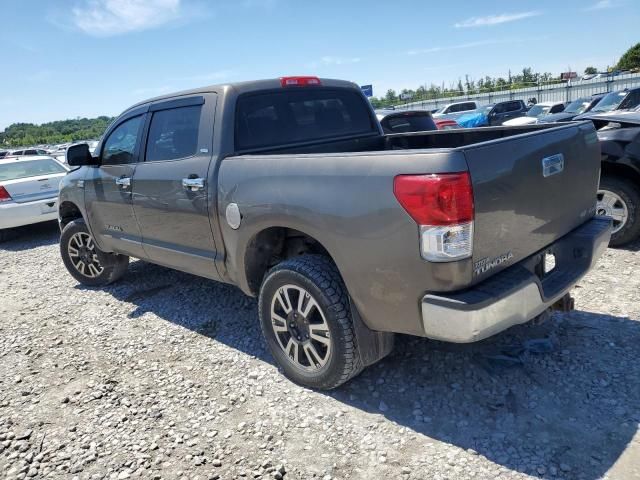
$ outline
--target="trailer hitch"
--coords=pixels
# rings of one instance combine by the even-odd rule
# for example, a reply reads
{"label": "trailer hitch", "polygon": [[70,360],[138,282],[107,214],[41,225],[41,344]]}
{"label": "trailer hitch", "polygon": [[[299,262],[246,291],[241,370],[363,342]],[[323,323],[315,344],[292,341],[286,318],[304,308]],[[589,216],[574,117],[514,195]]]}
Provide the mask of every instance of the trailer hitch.
{"label": "trailer hitch", "polygon": [[553,304],[551,307],[552,311],[570,312],[575,309],[575,303],[574,299],[571,295],[567,293]]}

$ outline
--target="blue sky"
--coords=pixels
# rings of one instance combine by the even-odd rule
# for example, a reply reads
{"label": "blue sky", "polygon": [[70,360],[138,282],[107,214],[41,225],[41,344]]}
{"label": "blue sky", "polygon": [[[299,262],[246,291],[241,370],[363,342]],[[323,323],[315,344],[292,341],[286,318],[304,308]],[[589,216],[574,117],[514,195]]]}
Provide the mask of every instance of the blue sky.
{"label": "blue sky", "polygon": [[516,71],[530,65],[535,71],[560,72],[569,68],[580,71],[590,64],[603,68],[614,63],[627,48],[639,41],[640,0],[563,0],[507,1],[497,0],[444,2],[404,0],[382,2],[351,0],[326,0],[320,2],[281,0],[0,0],[2,58],[0,78],[0,130],[15,122],[37,123],[80,116],[115,115],[139,100],[164,93],[214,83],[301,74],[348,79],[361,84],[373,84],[375,96],[389,89],[415,88],[422,84],[456,82],[459,77],[506,76],[509,68]]}

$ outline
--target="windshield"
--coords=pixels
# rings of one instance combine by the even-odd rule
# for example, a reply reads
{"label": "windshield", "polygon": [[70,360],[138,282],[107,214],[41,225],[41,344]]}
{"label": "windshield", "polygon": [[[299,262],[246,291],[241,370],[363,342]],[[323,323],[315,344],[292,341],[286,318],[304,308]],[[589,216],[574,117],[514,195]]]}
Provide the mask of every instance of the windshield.
{"label": "windshield", "polygon": [[535,105],[527,112],[527,116],[532,117],[539,117],[544,115],[548,113],[551,107],[552,106],[546,105]]}
{"label": "windshield", "polygon": [[593,108],[592,112],[607,112],[616,109],[622,102],[626,96],[628,92],[613,92],[608,94]]}
{"label": "windshield", "polygon": [[591,103],[589,99],[584,98],[580,98],[572,102],[568,105],[564,111],[567,113],[580,114],[586,111],[590,103]]}
{"label": "windshield", "polygon": [[40,160],[23,160],[7,163],[0,164],[0,180],[14,180],[23,178],[54,174],[66,173],[66,169],[62,165],[51,159],[44,159]]}

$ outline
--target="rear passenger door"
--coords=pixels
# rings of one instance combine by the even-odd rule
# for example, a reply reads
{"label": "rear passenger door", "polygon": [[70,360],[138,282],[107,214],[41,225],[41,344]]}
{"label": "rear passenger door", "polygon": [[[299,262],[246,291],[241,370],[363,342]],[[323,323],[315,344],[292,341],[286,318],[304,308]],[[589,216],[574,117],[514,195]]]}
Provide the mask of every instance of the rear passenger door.
{"label": "rear passenger door", "polygon": [[216,102],[216,94],[206,94],[178,98],[150,105],[143,143],[143,160],[137,166],[133,180],[133,208],[141,230],[143,246],[148,258],[157,263],[195,274],[215,279],[219,278],[215,265],[217,251],[211,228],[209,205],[216,200],[216,185],[209,181],[214,176],[209,171],[212,155],[213,124]]}

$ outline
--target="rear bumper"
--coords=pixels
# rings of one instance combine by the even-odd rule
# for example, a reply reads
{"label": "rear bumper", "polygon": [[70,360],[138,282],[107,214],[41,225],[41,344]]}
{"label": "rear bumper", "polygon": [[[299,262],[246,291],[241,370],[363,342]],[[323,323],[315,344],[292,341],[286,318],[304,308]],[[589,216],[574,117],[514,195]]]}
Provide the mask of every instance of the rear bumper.
{"label": "rear bumper", "polygon": [[[584,224],[541,251],[468,290],[449,294],[438,295],[428,294],[422,298],[421,307],[422,319],[425,335],[430,338],[457,343],[468,343],[484,339],[517,324],[525,323],[542,313],[564,295],[591,269],[608,246],[611,233],[611,219],[598,217]],[[556,267],[541,278],[538,272],[541,262],[547,252],[555,255]]]}
{"label": "rear bumper", "polygon": [[48,221],[56,220],[58,217],[57,209],[58,201],[57,197],[22,203],[12,202],[0,203],[0,229],[6,229]]}

